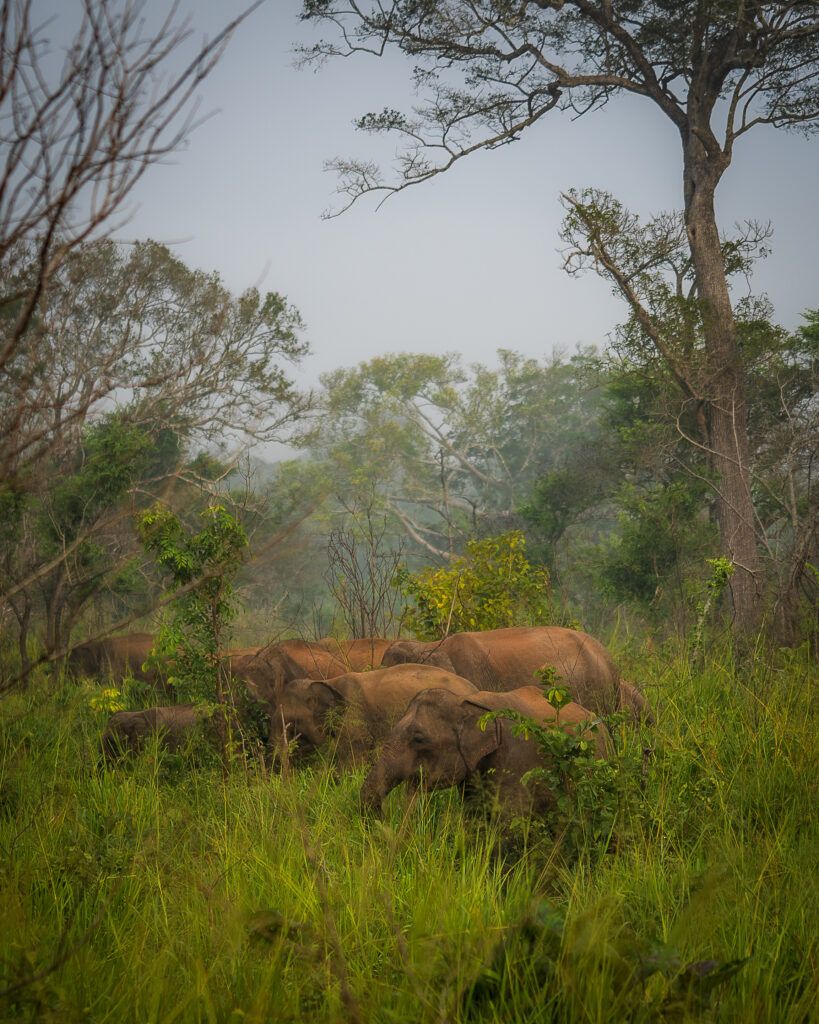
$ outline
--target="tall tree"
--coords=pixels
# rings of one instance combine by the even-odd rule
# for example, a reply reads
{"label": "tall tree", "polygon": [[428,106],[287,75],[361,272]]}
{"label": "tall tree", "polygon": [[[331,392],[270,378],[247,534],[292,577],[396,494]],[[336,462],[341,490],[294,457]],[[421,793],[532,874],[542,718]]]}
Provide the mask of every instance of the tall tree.
{"label": "tall tree", "polygon": [[684,224],[702,315],[706,359],[712,386],[707,411],[713,463],[719,481],[718,518],[723,549],[737,567],[732,590],[738,629],[754,626],[759,610],[760,573],[754,524],[743,360],[727,284],[724,255],[715,215],[715,193],[732,160],[736,141],[760,124],[812,132],[819,121],[819,8],[815,0],[765,3],[754,0],[397,0],[362,3],[357,0],[304,0],[302,19],[334,25],[339,39],[314,45],[304,56],[319,62],[332,55],[383,54],[393,45],[415,61],[415,82],[430,98],[409,116],[391,109],[363,116],[357,124],[364,131],[397,133],[407,143],[398,153],[397,179],[386,181],[372,162],[336,160],[347,205],[371,191],[391,194],[445,172],[470,153],[511,143],[554,108],[581,115],[604,105],[617,93],[626,92],[652,102],[675,126],[681,142]]}
{"label": "tall tree", "polygon": [[[198,87],[214,68],[233,32],[263,0],[252,2],[210,40],[186,53],[191,30],[172,4],[166,17],[149,30],[144,15],[144,0],[82,0],[70,14],[77,28],[61,60],[54,52],[40,6],[30,0],[5,0],[0,7],[0,352],[0,398],[5,416],[3,432],[18,430],[29,411],[16,397],[27,386],[27,366],[21,366],[20,349],[26,346],[44,291],[67,257],[87,241],[109,232],[127,218],[126,202],[145,172],[180,147],[195,126],[195,97]],[[27,255],[28,273],[15,273],[23,250]],[[0,459],[0,481],[13,469]]]}
{"label": "tall tree", "polygon": [[[135,540],[129,520],[134,509],[176,490],[185,494],[179,503],[190,506],[199,486],[215,475],[226,476],[242,446],[276,437],[308,404],[287,375],[284,362],[296,363],[307,350],[299,314],[279,293],[260,294],[252,288],[237,296],[227,290],[217,274],[189,269],[164,246],[148,241],[125,247],[105,238],[77,245],[50,274],[37,302],[35,315],[0,377],[0,614],[8,607],[17,623],[23,673],[27,672],[26,636],[40,633],[45,655],[57,657],[87,603],[102,592],[121,593],[121,574],[133,555]],[[28,280],[39,272],[36,247],[22,242],[6,254],[7,283]],[[191,460],[194,451],[217,447],[225,458],[220,466],[208,453]],[[15,320],[0,313],[0,343]]]}

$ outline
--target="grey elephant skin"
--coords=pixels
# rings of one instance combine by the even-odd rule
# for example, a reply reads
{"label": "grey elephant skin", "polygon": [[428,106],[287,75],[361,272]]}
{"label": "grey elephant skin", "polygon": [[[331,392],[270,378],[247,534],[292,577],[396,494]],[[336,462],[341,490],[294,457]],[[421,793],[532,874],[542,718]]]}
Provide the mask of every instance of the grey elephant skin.
{"label": "grey elephant skin", "polygon": [[469,681],[434,666],[408,664],[358,673],[350,672],[328,681],[298,680],[286,684],[271,716],[271,730],[274,751],[280,756],[286,743],[295,758],[301,758],[322,747],[331,748],[337,764],[342,767],[360,763],[368,758],[380,740],[385,738],[415,695],[434,686],[458,697],[477,692]]}
{"label": "grey elephant skin", "polygon": [[143,672],[142,666],[147,659],[154,644],[154,635],[147,633],[134,633],[125,635],[83,642],[72,648],[67,657],[67,668],[76,677],[120,680],[128,675],[154,686],[163,686],[162,678],[153,668]]}
{"label": "grey elephant skin", "polygon": [[631,683],[627,692],[621,685],[620,673],[608,650],[596,639],[584,632],[555,626],[510,628],[453,634],[441,641],[427,643],[407,640],[396,641],[385,653],[382,664],[386,666],[412,662],[435,665],[467,678],[481,690],[508,691],[535,683],[535,673],[546,666],[554,669],[560,685],[566,687],[574,702],[598,714],[608,714],[625,707],[636,717],[647,710],[645,699]]}
{"label": "grey elephant skin", "polygon": [[125,754],[139,751],[150,738],[158,735],[165,750],[176,751],[181,747],[206,718],[205,713],[192,704],[164,707],[154,707],[138,711],[124,711],[116,712],[110,716],[101,739],[102,756],[110,763]]}
{"label": "grey elephant skin", "polygon": [[603,758],[610,752],[610,738],[602,722],[594,730],[583,726],[595,717],[591,711],[572,702],[558,712],[545,700],[539,687],[527,686],[503,693],[483,691],[464,697],[441,690],[428,690],[416,696],[385,742],[377,760],[365,779],[361,792],[362,806],[372,812],[380,814],[383,800],[390,791],[402,783],[419,784],[430,790],[466,784],[490,794],[504,818],[552,807],[555,796],[539,782],[526,786],[521,780],[527,772],[544,763],[535,741],[515,735],[511,722],[499,719],[488,722],[485,729],[480,728],[480,720],[487,712],[512,709],[545,726],[551,726],[575,733],[582,729],[582,735],[594,743],[597,756]]}

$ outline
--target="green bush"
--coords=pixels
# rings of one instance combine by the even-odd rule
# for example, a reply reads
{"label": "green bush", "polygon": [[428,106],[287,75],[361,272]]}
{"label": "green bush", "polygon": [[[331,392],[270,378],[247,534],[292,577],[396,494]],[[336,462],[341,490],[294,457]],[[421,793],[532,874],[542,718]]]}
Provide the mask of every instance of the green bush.
{"label": "green bush", "polygon": [[412,603],[405,616],[405,625],[421,640],[433,640],[461,631],[480,631],[517,625],[549,624],[552,617],[549,576],[545,568],[532,566],[526,558],[526,542],[522,531],[514,531],[498,536],[468,541],[466,556],[453,558],[444,568],[426,568],[415,574],[402,571],[396,580],[403,593]]}

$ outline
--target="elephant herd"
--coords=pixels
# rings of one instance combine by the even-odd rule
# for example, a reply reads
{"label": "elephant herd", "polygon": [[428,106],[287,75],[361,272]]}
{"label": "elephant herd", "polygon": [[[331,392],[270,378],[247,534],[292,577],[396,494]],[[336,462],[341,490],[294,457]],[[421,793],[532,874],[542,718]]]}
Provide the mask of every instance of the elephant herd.
{"label": "elephant herd", "polygon": [[[249,696],[261,706],[268,724],[269,761],[296,765],[320,749],[330,753],[338,770],[363,764],[369,767],[361,792],[363,807],[378,813],[387,794],[400,783],[432,789],[471,784],[491,789],[500,807],[512,814],[553,802],[553,794],[522,784],[522,776],[541,763],[537,745],[503,718],[484,719],[488,712],[511,710],[544,725],[588,738],[599,757],[606,757],[611,737],[597,717],[621,710],[635,720],[652,721],[648,705],[638,688],[622,679],[607,648],[588,634],[564,628],[543,626],[460,633],[434,643],[386,639],[287,641],[265,647],[230,651],[226,656],[232,677],[243,681]],[[204,712],[192,704],[113,713],[102,736],[102,753],[110,760],[158,733],[165,747],[175,750],[201,721]],[[134,674],[161,689],[162,680],[141,670],[153,639],[146,633],[80,645],[71,654],[68,667],[79,675]],[[557,711],[534,681],[547,668],[572,700]]]}

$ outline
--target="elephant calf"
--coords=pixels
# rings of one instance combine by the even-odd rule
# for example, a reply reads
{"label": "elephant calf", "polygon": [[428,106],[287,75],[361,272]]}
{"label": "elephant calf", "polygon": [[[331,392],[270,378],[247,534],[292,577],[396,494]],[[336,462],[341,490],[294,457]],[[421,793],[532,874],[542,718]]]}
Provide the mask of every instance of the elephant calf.
{"label": "elephant calf", "polygon": [[175,706],[150,708],[140,711],[119,711],[110,716],[101,739],[102,754],[109,763],[126,753],[140,750],[150,738],[158,734],[164,748],[170,751],[177,751],[207,715],[193,703]]}
{"label": "elephant calf", "polygon": [[296,680],[284,685],[279,700],[270,705],[271,743],[274,754],[280,755],[286,741],[295,756],[301,757],[325,745],[333,745],[337,764],[344,765],[359,763],[370,755],[379,740],[385,738],[417,693],[435,687],[459,698],[477,691],[473,684],[447,671],[431,666],[408,664],[365,672],[350,672],[330,680]]}
{"label": "elephant calf", "polygon": [[[361,798],[365,809],[380,812],[383,799],[394,788],[403,782],[420,783],[427,789],[445,788],[464,783],[482,782],[493,789],[504,816],[550,807],[555,799],[542,785],[526,786],[520,781],[527,772],[543,764],[536,742],[514,735],[512,722],[501,719],[492,720],[483,731],[479,725],[480,718],[489,711],[512,709],[544,726],[556,726],[570,733],[594,718],[593,713],[574,703],[567,704],[558,713],[545,699],[540,688],[532,685],[505,692],[481,691],[465,697],[438,689],[428,690],[417,695],[394,728],[362,787]],[[609,735],[601,722],[596,730],[583,734],[594,743],[598,757],[605,757],[609,750]]]}

